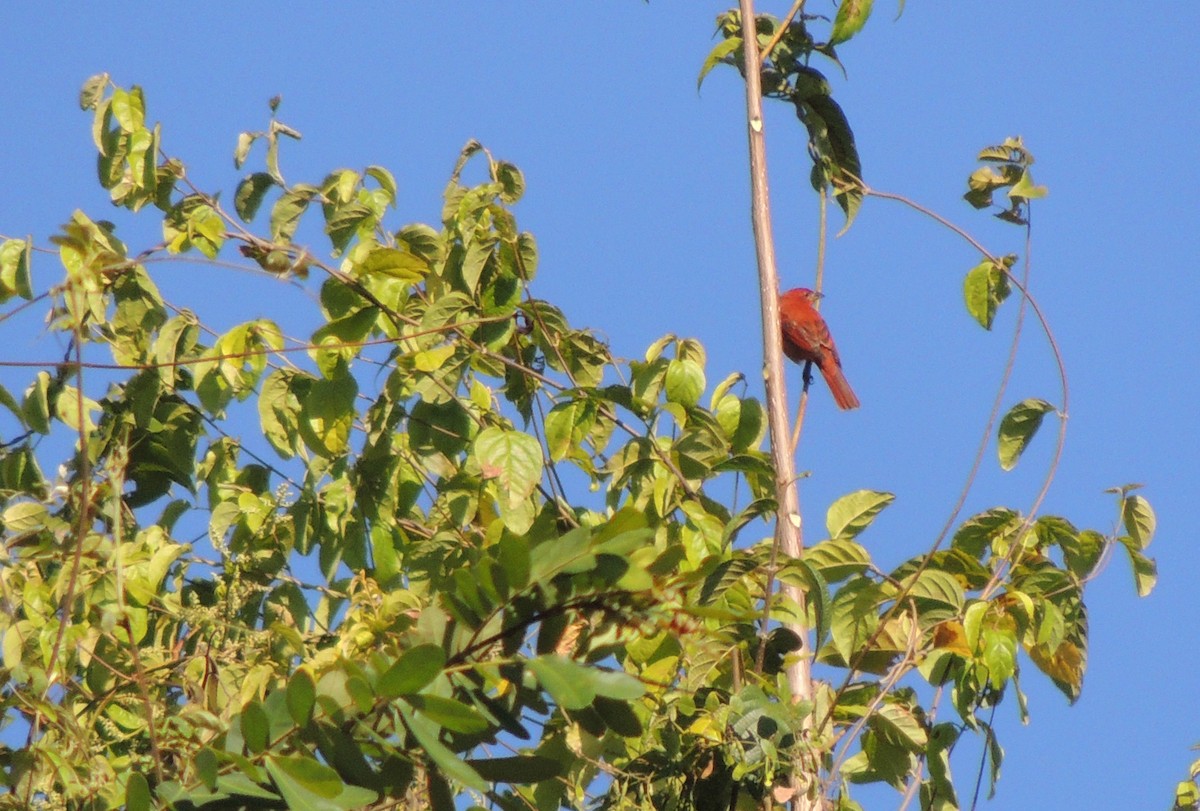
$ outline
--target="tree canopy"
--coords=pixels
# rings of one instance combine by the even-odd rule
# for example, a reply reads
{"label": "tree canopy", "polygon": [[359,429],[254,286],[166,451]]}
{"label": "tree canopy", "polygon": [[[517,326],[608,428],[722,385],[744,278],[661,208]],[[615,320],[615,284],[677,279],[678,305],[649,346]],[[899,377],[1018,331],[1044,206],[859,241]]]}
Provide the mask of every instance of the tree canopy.
{"label": "tree canopy", "polygon": [[[1154,586],[1154,512],[1133,485],[1113,488],[1114,530],[1087,529],[1042,508],[1053,467],[1032,510],[1000,505],[960,520],[898,567],[882,569],[862,540],[893,495],[861,488],[828,505],[818,537],[792,550],[780,543],[800,514],[785,507],[795,479],[778,468],[790,436],[768,437],[768,411],[741,373],[711,384],[702,344],[667,334],[634,361],[613,356],[604,340],[537,295],[538,245],[514,213],[526,187],[521,170],[474,141],[464,147],[444,189],[438,223],[392,222],[398,184],[387,167],[340,168],[302,182],[284,176],[297,133],[272,101],[265,129],[244,132],[232,148],[244,180],[225,191],[198,187],[141,90],[99,74],[83,84],[79,105],[90,113],[99,180],[124,221],[160,221],[161,243],[127,246],[119,223],[78,210],[45,247],[14,236],[0,243],[0,299],[7,317],[40,306],[60,356],[32,366],[24,389],[1,390],[0,516],[7,559],[0,573],[5,718],[25,742],[3,752],[4,807],[160,808],[567,807],[709,809],[789,804],[854,810],[853,784],[883,783],[932,810],[971,805],[949,759],[963,735],[983,739],[993,786],[1003,757],[991,714],[1006,694],[1024,714],[1019,665],[1026,661],[1075,701],[1089,654],[1085,587],[1114,549],[1128,556],[1142,595]],[[817,201],[834,200],[849,228],[861,206],[890,197],[865,184],[850,122],[820,69],[838,66],[837,48],[865,25],[871,4],[843,0],[833,21],[759,16],[748,44],[738,12],[725,14],[699,77],[726,66],[761,84],[760,97],[792,105],[807,137]],[[219,273],[234,265],[311,294],[313,330],[291,336],[266,300],[262,317],[225,329],[210,328],[187,303],[162,297],[154,270],[184,255]],[[965,199],[1023,230],[1043,189],[1032,181],[1033,156],[1018,137],[982,148]],[[1017,306],[1051,336],[1017,256],[991,252],[949,223],[980,252],[964,276],[964,305],[981,328],[991,330],[998,307]],[[1028,398],[995,413],[995,462],[1012,470],[1046,418],[1066,413],[1065,392],[1059,400]]]}

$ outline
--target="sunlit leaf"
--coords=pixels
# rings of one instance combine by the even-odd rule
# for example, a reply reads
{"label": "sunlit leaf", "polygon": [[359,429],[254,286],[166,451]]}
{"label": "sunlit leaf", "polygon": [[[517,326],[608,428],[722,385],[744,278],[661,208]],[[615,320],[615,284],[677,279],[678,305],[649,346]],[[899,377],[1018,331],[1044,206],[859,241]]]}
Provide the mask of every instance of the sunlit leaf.
{"label": "sunlit leaf", "polygon": [[840,0],[838,8],[831,31],[829,45],[836,45],[848,40],[858,33],[864,26],[872,10],[873,0]]}
{"label": "sunlit leaf", "polygon": [[445,654],[441,647],[433,644],[423,644],[405,651],[379,679],[376,688],[382,696],[392,698],[408,694],[415,694],[428,685],[440,673],[445,664]]}
{"label": "sunlit leaf", "polygon": [[699,91],[706,76],[712,69],[741,48],[743,41],[741,37],[730,37],[717,44],[709,53],[702,64],[697,80],[697,90]]}
{"label": "sunlit leaf", "polygon": [[1129,495],[1122,501],[1122,521],[1126,531],[1142,551],[1148,547],[1156,530],[1156,516],[1148,501],[1140,495]]}
{"label": "sunlit leaf", "polygon": [[697,405],[705,387],[705,377],[703,369],[700,364],[693,360],[676,358],[670,361],[667,368],[665,379],[665,389],[667,400],[688,407]]}
{"label": "sunlit leaf", "polygon": [[895,496],[890,493],[867,490],[859,490],[841,497],[828,508],[826,519],[826,525],[831,539],[853,539],[871,524],[879,513],[894,501]]}
{"label": "sunlit leaf", "polygon": [[991,330],[995,315],[999,307],[1011,292],[1007,274],[1004,268],[989,260],[985,260],[968,272],[964,280],[964,296],[967,310],[984,329]]}
{"label": "sunlit leaf", "polygon": [[513,507],[530,496],[541,480],[543,464],[541,446],[535,438],[522,432],[493,427],[481,431],[475,440],[474,447],[485,478],[496,480],[507,504]]}

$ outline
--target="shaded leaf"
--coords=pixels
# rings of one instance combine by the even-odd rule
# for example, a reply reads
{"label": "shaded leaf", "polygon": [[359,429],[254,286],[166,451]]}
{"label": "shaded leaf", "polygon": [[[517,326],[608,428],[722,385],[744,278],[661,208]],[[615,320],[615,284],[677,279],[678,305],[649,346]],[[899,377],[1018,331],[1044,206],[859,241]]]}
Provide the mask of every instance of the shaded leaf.
{"label": "shaded leaf", "polygon": [[499,782],[517,784],[525,784],[536,783],[562,776],[567,770],[566,764],[554,759],[540,755],[520,755],[516,756],[481,759],[468,759],[467,763],[485,780],[492,782]]}
{"label": "shaded leaf", "polygon": [[402,705],[398,709],[408,728],[416,739],[425,756],[449,778],[477,791],[487,791],[488,785],[473,768],[454,754],[438,737],[438,727],[427,719],[414,716],[412,710]]}
{"label": "shaded leaf", "polygon": [[475,709],[454,699],[433,695],[408,695],[406,701],[424,716],[443,728],[458,733],[473,734],[485,731],[490,726],[487,720]]}
{"label": "shaded leaf", "polygon": [[867,579],[854,579],[844,586],[833,596],[830,612],[831,616],[830,625],[833,645],[845,661],[849,662],[875,631],[879,623],[877,611],[882,595],[877,584]]}
{"label": "shaded leaf", "polygon": [[307,725],[312,717],[316,694],[316,686],[312,676],[307,669],[299,669],[289,678],[286,690],[286,701],[289,713],[293,721],[299,726]]}
{"label": "shaded leaf", "polygon": [[247,176],[237,186],[234,200],[236,213],[244,221],[249,222],[255,217],[267,192],[275,185],[275,181],[268,173],[258,172]]}
{"label": "shaded leaf", "polygon": [[526,666],[559,705],[568,710],[577,710],[589,706],[597,695],[593,669],[579,664],[562,656],[547,654],[528,660]]}
{"label": "shaded leaf", "polygon": [[999,430],[997,450],[1001,468],[1007,471],[1012,470],[1043,421],[1045,414],[1054,411],[1054,406],[1044,400],[1031,398],[1014,405],[1003,418]]}
{"label": "shaded leaf", "polygon": [[288,808],[294,811],[338,811],[361,808],[377,799],[378,794],[362,787],[347,785],[332,768],[310,757],[270,755],[265,762],[266,768],[287,804]]}

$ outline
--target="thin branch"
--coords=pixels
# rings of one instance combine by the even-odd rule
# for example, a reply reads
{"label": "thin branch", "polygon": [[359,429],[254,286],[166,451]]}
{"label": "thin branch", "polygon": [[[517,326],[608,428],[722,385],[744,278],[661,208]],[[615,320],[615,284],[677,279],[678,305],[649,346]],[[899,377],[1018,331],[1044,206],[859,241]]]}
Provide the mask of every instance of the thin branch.
{"label": "thin branch", "polygon": [[786,33],[795,18],[802,10],[806,0],[795,0],[794,4],[786,17],[781,22],[775,33],[762,50],[761,57],[761,64],[765,62]]}

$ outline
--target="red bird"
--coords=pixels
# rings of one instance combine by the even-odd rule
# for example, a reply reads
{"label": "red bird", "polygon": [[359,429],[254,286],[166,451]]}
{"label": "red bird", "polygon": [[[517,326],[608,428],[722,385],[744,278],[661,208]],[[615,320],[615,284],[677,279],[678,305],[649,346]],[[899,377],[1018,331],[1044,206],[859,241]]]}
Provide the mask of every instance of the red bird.
{"label": "red bird", "polygon": [[781,294],[779,301],[783,351],[793,362],[800,363],[810,361],[818,367],[826,381],[839,408],[845,410],[859,407],[860,403],[850,386],[842,371],[840,359],[826,322],[812,305],[821,295],[805,288],[795,288]]}

